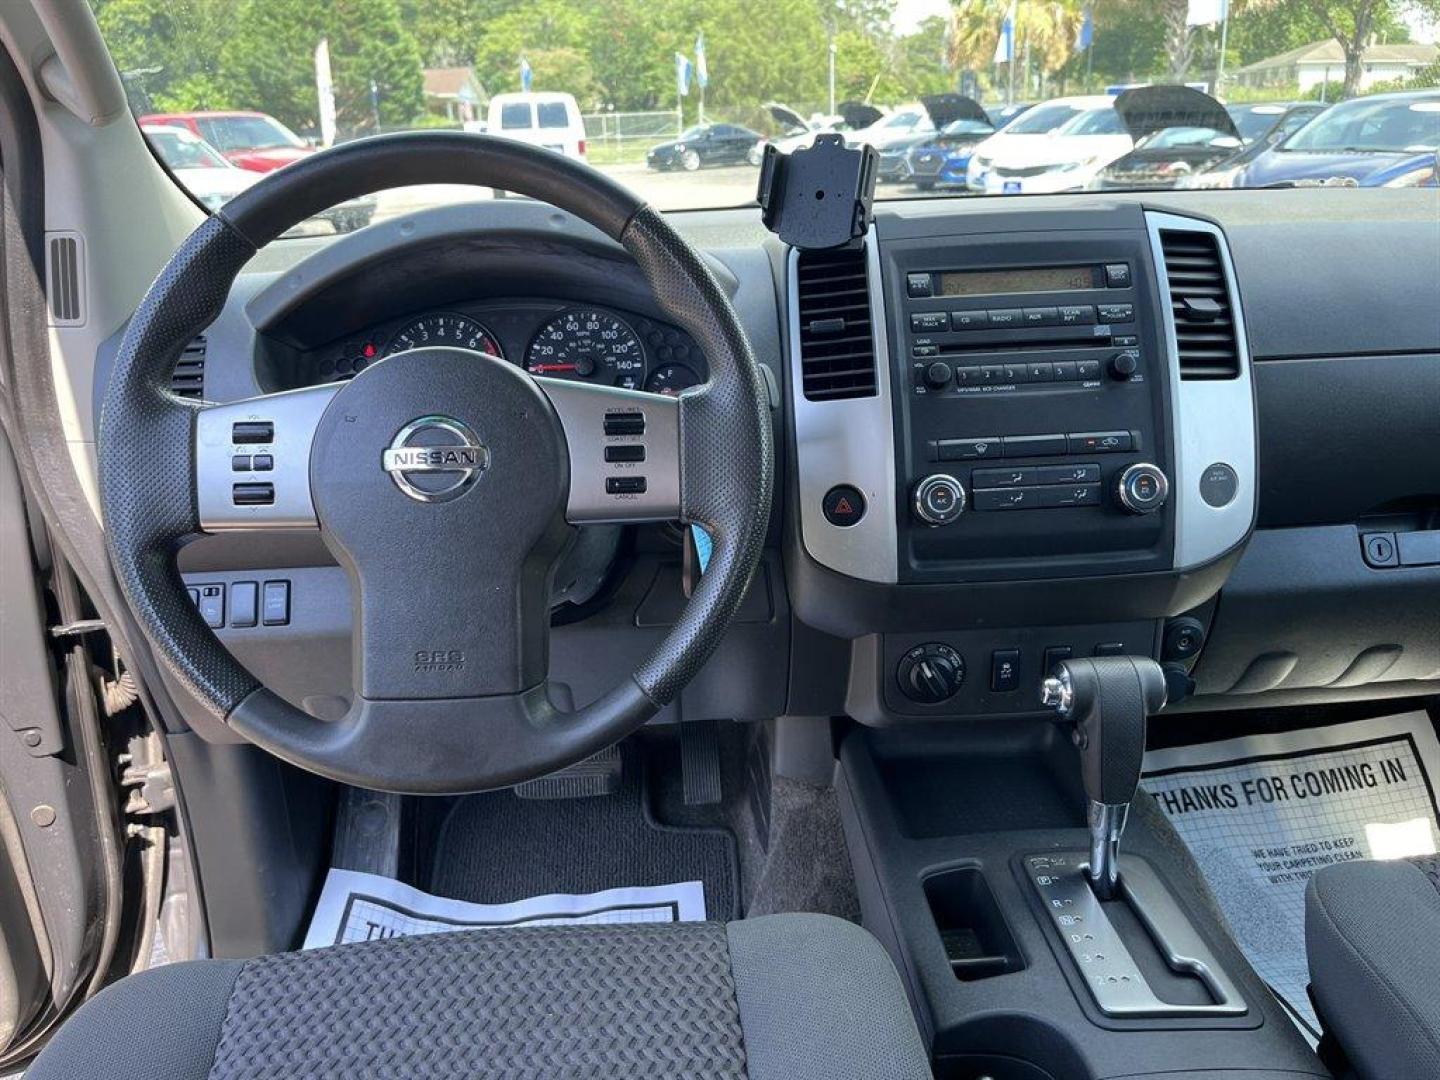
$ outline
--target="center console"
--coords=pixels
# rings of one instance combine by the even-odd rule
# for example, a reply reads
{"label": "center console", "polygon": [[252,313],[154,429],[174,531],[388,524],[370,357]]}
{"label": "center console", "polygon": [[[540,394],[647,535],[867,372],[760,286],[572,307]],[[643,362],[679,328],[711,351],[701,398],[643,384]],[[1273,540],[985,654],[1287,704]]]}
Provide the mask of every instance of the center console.
{"label": "center console", "polygon": [[[1204,627],[1185,636],[1170,621],[1214,597],[1254,525],[1256,481],[1254,405],[1243,313],[1224,235],[1209,221],[1092,202],[1045,212],[946,206],[898,214],[877,213],[868,235],[848,249],[791,253],[788,266],[794,511],[786,561],[795,612],[802,623],[852,642],[844,712],[867,723],[1037,712],[1040,680],[1065,656],[1128,654],[1182,662],[1199,649]],[[1187,647],[1166,652],[1172,637]]]}

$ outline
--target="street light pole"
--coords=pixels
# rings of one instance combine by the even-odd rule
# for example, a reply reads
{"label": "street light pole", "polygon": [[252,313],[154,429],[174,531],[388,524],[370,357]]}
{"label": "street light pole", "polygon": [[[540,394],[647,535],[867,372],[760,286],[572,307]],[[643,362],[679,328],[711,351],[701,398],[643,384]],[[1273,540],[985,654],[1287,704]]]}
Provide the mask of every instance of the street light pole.
{"label": "street light pole", "polygon": [[1228,30],[1229,0],[1221,0],[1222,6],[1221,15],[1222,13],[1219,52],[1216,71],[1214,92],[1217,98],[1221,97],[1223,90],[1224,69]]}
{"label": "street light pole", "polygon": [[835,27],[832,20],[827,26],[828,40],[828,115],[833,117],[836,112],[836,57],[837,49],[835,39]]}

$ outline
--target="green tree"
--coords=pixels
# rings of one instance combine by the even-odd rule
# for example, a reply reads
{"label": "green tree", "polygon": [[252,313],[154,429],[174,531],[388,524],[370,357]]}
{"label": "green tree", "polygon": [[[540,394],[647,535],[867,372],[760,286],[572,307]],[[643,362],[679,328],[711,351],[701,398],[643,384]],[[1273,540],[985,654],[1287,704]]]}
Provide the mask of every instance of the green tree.
{"label": "green tree", "polygon": [[1252,0],[1247,9],[1261,15],[1274,16],[1284,10],[1284,18],[1298,15],[1314,20],[1324,29],[1325,35],[1339,43],[1345,60],[1344,96],[1352,96],[1358,92],[1363,71],[1363,54],[1374,39],[1384,36],[1397,41],[1396,28],[1401,25],[1400,14],[1402,9],[1440,17],[1440,0],[1309,0]]}
{"label": "green tree", "polygon": [[313,53],[321,38],[328,39],[335,88],[337,124],[342,130],[361,131],[373,129],[371,83],[375,83],[382,127],[408,126],[423,110],[423,88],[419,45],[402,20],[398,0],[336,0],[324,5],[308,0],[240,0],[234,9],[234,26],[220,53],[221,78],[233,96],[296,127],[314,127],[318,113],[313,64]]}

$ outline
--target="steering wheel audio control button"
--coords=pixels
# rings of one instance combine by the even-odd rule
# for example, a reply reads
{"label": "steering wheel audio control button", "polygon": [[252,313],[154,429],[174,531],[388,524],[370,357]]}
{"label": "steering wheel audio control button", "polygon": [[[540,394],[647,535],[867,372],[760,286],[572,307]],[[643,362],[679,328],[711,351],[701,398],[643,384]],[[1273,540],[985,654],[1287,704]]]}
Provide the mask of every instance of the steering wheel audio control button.
{"label": "steering wheel audio control button", "polygon": [[240,421],[234,423],[232,427],[232,441],[237,444],[259,444],[272,442],[274,438],[274,423],[269,421]]}
{"label": "steering wheel audio control button", "polygon": [[866,511],[866,503],[861,491],[850,485],[837,485],[829,490],[822,501],[822,510],[827,521],[832,525],[843,528],[853,526],[861,521]]}
{"label": "steering wheel audio control button", "polygon": [[233,485],[232,492],[233,503],[237,506],[264,506],[273,505],[275,501],[275,493],[273,484],[267,483],[238,483]]}
{"label": "steering wheel audio control button", "polygon": [[927,525],[937,527],[950,524],[959,518],[966,508],[966,497],[964,489],[958,480],[947,474],[933,474],[919,481],[914,491],[913,510],[918,520]]}

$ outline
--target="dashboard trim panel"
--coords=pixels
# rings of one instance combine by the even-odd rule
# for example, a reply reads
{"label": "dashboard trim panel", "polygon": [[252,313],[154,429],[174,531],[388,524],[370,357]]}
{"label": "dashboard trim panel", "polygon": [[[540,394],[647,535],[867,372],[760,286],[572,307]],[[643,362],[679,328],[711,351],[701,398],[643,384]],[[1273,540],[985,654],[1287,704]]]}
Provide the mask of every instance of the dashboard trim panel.
{"label": "dashboard trim panel", "polygon": [[[1255,523],[1257,481],[1256,418],[1252,370],[1241,300],[1226,235],[1219,226],[1206,220],[1148,210],[1145,215],[1160,294],[1166,361],[1169,368],[1174,437],[1172,501],[1175,515],[1175,569],[1187,570],[1209,562],[1244,541]],[[1161,230],[1200,232],[1215,237],[1230,298],[1239,364],[1238,378],[1216,380],[1181,380],[1177,336],[1161,241]],[[1201,480],[1207,468],[1218,463],[1228,464],[1238,478],[1233,499],[1221,507],[1209,505],[1201,495]]]}
{"label": "dashboard trim panel", "polygon": [[[885,307],[876,230],[872,226],[864,240],[876,376],[876,394],[870,397],[815,402],[804,397],[799,334],[798,249],[790,249],[786,268],[791,401],[794,418],[801,538],[805,549],[818,564],[853,578],[890,585],[898,581],[898,532],[896,516],[896,471],[890,361],[886,334]],[[830,524],[823,512],[825,493],[842,484],[860,489],[869,509],[856,523],[843,527]]]}

